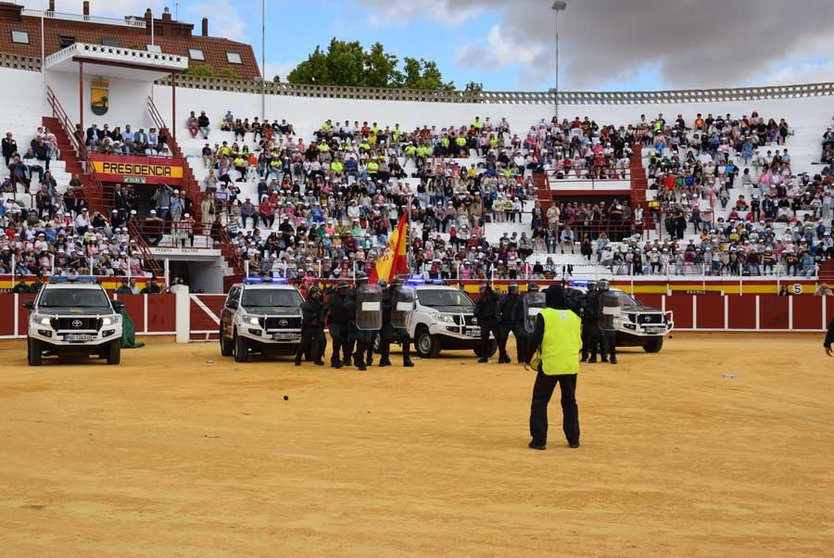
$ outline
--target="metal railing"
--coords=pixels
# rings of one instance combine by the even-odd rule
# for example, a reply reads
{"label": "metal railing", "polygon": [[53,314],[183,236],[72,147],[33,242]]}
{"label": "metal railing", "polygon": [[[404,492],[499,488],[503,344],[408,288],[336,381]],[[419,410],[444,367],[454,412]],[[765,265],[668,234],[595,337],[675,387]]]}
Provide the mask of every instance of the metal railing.
{"label": "metal railing", "polygon": [[180,147],[174,136],[166,125],[162,116],[151,97],[147,97],[147,110],[152,120],[160,131],[164,136],[174,158],[179,159],[183,168],[183,175],[182,179],[184,188],[187,194],[192,200],[194,207],[193,213],[196,221],[200,221],[202,217],[201,212],[202,191],[194,176],[186,157]]}
{"label": "metal railing", "polygon": [[35,17],[40,18],[42,15],[44,18],[68,21],[84,22],[108,25],[122,26],[142,29],[146,28],[146,23],[144,19],[135,17],[127,16],[122,19],[102,17],[51,11],[48,10],[44,11],[25,8],[21,11],[23,16]]}
{"label": "metal railing", "polygon": [[[260,80],[241,80],[196,76],[186,74],[177,77],[177,87],[259,94],[306,97],[417,102],[487,104],[508,105],[553,105],[556,100],[552,91],[543,92],[436,91],[390,88],[380,88],[316,85],[303,85],[268,82],[264,83]],[[558,95],[560,105],[622,105],[675,104],[801,98],[834,95],[834,82],[778,86],[664,91],[609,92],[576,92],[560,91]],[[170,77],[156,81],[162,85],[170,85]]]}
{"label": "metal railing", "polygon": [[53,112],[53,117],[58,120],[64,133],[73,149],[78,160],[84,161],[87,157],[86,149],[81,140],[77,135],[75,126],[65,111],[50,87],[47,87],[47,101]]}

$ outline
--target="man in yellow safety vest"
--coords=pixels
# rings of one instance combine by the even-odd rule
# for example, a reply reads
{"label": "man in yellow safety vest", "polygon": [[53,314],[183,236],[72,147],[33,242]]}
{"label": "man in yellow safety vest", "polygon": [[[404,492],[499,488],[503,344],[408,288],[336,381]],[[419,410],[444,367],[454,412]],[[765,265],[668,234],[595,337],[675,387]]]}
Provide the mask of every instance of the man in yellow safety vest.
{"label": "man in yellow safety vest", "polygon": [[566,293],[562,286],[553,285],[546,292],[546,308],[537,315],[534,331],[525,361],[525,370],[532,368],[538,373],[533,388],[530,418],[529,422],[532,439],[528,446],[532,449],[541,450],[546,449],[548,425],[547,407],[557,383],[561,389],[561,403],[563,414],[563,428],[569,447],[578,449],[580,432],[578,410],[575,395],[582,343],[581,338],[581,321],[578,315],[568,309]]}

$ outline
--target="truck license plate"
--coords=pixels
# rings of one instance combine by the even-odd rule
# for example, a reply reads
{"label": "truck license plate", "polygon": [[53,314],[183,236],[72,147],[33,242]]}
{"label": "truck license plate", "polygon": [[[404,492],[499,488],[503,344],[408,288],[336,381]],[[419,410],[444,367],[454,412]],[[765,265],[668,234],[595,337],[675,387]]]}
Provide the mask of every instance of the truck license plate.
{"label": "truck license plate", "polygon": [[283,341],[291,341],[300,339],[301,335],[298,333],[288,333],[281,332],[273,334],[273,339]]}
{"label": "truck license plate", "polygon": [[470,337],[480,337],[481,333],[481,331],[480,327],[467,327],[466,330],[466,335]]}
{"label": "truck license plate", "polygon": [[88,334],[66,334],[63,339],[68,342],[89,342],[94,338]]}

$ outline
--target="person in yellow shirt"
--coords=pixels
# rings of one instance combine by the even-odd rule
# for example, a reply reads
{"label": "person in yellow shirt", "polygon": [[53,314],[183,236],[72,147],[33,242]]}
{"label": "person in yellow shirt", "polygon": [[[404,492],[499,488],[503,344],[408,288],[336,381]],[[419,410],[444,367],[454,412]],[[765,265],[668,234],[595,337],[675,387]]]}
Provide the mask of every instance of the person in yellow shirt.
{"label": "person in yellow shirt", "polygon": [[546,307],[536,318],[535,329],[528,350],[528,354],[524,366],[525,370],[534,369],[537,373],[533,389],[529,423],[532,440],[528,445],[531,449],[546,450],[548,426],[547,407],[558,382],[561,389],[561,404],[563,415],[563,428],[569,447],[578,449],[580,433],[578,409],[575,395],[582,343],[581,338],[581,321],[578,315],[569,309],[565,289],[558,284],[548,288],[546,292]]}

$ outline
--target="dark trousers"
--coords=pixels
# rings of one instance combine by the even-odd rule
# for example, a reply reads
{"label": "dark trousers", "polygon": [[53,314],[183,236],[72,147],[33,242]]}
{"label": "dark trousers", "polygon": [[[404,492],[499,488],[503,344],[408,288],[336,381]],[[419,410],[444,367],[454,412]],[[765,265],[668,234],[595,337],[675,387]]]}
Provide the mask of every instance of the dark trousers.
{"label": "dark trousers", "polygon": [[559,384],[561,391],[561,404],[563,415],[563,431],[569,444],[579,443],[580,433],[578,409],[575,397],[577,378],[577,374],[559,375],[548,376],[539,370],[534,384],[532,397],[530,419],[530,433],[534,442],[538,444],[545,444],[547,440],[548,424],[547,408],[557,383]]}
{"label": "dark trousers", "polygon": [[330,332],[333,344],[331,359],[331,365],[335,366],[337,364],[341,362],[340,353],[344,350],[346,350],[347,327],[343,324],[331,323],[329,327]]}
{"label": "dark trousers", "polygon": [[405,363],[410,361],[410,347],[411,341],[406,329],[402,328],[394,328],[390,323],[386,323],[380,333],[380,363],[390,363],[390,346],[395,335],[399,337],[402,343],[403,361]]}
{"label": "dark trousers", "polygon": [[517,362],[521,363],[525,357],[526,353],[526,340],[528,336],[523,324],[504,323],[500,324],[501,336],[498,340],[499,351],[499,355],[508,357],[507,353],[506,346],[510,333],[514,335],[516,343]]}
{"label": "dark trousers", "polygon": [[[586,359],[590,353],[591,358],[596,358],[601,342],[601,333],[596,323],[584,323],[582,326],[582,358]],[[605,352],[602,352],[603,356],[605,356]]]}
{"label": "dark trousers", "polygon": [[[352,331],[351,337],[355,345],[355,350],[353,354],[353,361],[356,366],[365,365],[367,362],[366,357],[366,353],[369,347],[372,347],[373,337],[376,331],[368,330],[361,330],[355,327]],[[350,359],[350,353],[346,353],[346,357],[349,362]]]}
{"label": "dark trousers", "polygon": [[602,360],[616,359],[616,332],[612,330],[602,330],[600,340]]}
{"label": "dark trousers", "polygon": [[302,356],[309,355],[310,359],[316,362],[321,361],[323,352],[322,347],[322,340],[324,336],[323,328],[319,327],[302,328],[302,335],[300,344],[295,357],[295,362],[301,362]]}
{"label": "dark trousers", "polygon": [[516,341],[516,346],[517,362],[522,363],[526,357],[528,349],[527,345],[529,341],[530,335],[525,328],[523,324],[514,324],[511,329]]}
{"label": "dark trousers", "polygon": [[480,334],[481,354],[481,358],[485,359],[489,357],[491,343],[489,337],[491,332],[493,334],[498,342],[501,349],[501,357],[505,354],[506,350],[505,343],[502,347],[501,342],[502,334],[501,329],[497,320],[491,320],[487,321],[481,321],[480,325],[481,329]]}

